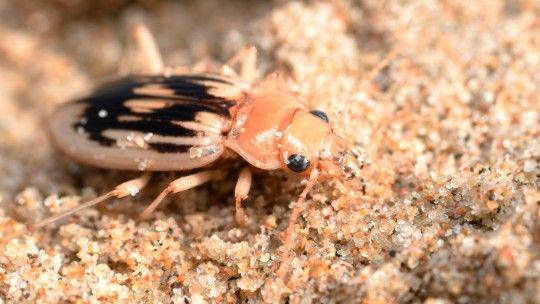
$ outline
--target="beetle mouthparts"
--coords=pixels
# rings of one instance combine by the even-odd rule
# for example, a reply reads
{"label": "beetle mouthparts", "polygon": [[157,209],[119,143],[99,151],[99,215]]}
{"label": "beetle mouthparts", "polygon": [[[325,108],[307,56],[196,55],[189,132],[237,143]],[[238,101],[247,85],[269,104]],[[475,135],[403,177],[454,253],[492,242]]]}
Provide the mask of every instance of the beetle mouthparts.
{"label": "beetle mouthparts", "polygon": [[342,157],[340,162],[340,166],[346,178],[349,179],[361,176],[361,170],[364,165],[364,159],[363,154],[358,147],[353,147],[353,148],[346,150]]}

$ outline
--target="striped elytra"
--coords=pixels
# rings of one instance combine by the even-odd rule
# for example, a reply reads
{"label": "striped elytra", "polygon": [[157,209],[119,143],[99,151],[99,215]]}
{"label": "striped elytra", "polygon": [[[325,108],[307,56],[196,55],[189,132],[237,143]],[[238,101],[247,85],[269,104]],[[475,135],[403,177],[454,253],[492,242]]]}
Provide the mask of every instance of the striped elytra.
{"label": "striped elytra", "polygon": [[54,113],[51,122],[52,137],[60,148],[70,156],[84,163],[105,168],[135,170],[163,171],[192,169],[206,165],[219,157],[223,151],[222,141],[230,125],[231,117],[230,108],[237,104],[237,97],[241,96],[242,83],[216,75],[196,74],[166,76],[130,76],[104,85],[95,90],[90,96],[62,106]]}

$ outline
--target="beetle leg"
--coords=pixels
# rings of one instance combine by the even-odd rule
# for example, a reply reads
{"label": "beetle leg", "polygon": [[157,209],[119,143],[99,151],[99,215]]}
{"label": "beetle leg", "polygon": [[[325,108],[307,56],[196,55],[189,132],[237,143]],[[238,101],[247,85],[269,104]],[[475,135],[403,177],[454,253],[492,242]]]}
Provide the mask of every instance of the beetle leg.
{"label": "beetle leg", "polygon": [[164,70],[164,65],[162,59],[162,57],[154,37],[146,25],[140,22],[136,22],[131,28],[131,40],[125,53],[123,59],[120,63],[119,74],[130,74],[134,72],[148,74],[161,74]]}
{"label": "beetle leg", "polygon": [[190,70],[188,67],[184,66],[165,66],[163,69],[163,74],[167,77],[171,76],[172,75],[178,75],[185,74],[190,72]]}
{"label": "beetle leg", "polygon": [[247,217],[244,210],[241,205],[242,201],[246,199],[248,195],[250,188],[251,188],[252,176],[250,169],[246,166],[240,173],[235,189],[235,196],[236,218],[236,222],[240,225],[245,225],[247,222]]}
{"label": "beetle leg", "polygon": [[221,177],[220,171],[211,170],[207,170],[179,178],[171,182],[154,200],[141,214],[140,218],[144,219],[148,218],[151,214],[159,205],[162,201],[168,194],[172,194],[184,191],[196,187],[205,183],[213,179],[217,179]]}
{"label": "beetle leg", "polygon": [[161,72],[164,66],[161,54],[158,47],[154,37],[148,28],[148,27],[141,23],[137,23],[133,29],[133,33],[137,46],[141,53],[145,58],[147,72],[156,74]]}
{"label": "beetle leg", "polygon": [[237,77],[239,76],[237,72],[230,66],[226,64],[222,66],[221,69],[220,73],[225,76],[233,77]]}
{"label": "beetle leg", "polygon": [[251,83],[255,80],[256,74],[257,49],[252,46],[244,49],[244,54],[241,59],[241,71],[240,73],[242,78],[250,83]]}
{"label": "beetle leg", "polygon": [[38,229],[54,222],[58,220],[73,214],[79,211],[97,204],[106,200],[113,197],[121,198],[130,195],[134,196],[136,194],[143,188],[146,186],[151,176],[149,172],[140,177],[123,183],[117,186],[111,191],[105,194],[71,209],[52,216],[45,219],[39,222],[33,226],[32,230]]}
{"label": "beetle leg", "polygon": [[317,169],[313,169],[310,175],[308,182],[306,186],[300,195],[291,213],[285,237],[284,244],[285,249],[284,250],[281,257],[281,263],[277,273],[283,279],[288,271],[289,265],[288,260],[289,260],[291,251],[293,250],[294,242],[293,235],[294,237],[296,222],[301,213],[306,209],[305,200],[307,195],[314,185],[318,177],[319,173]]}
{"label": "beetle leg", "polygon": [[257,49],[252,46],[248,46],[250,47],[245,47],[236,54],[230,59],[227,62],[223,69],[225,71],[229,71],[229,73],[231,69],[230,67],[240,63],[240,74],[241,78],[250,83],[251,83],[255,80],[256,74]]}

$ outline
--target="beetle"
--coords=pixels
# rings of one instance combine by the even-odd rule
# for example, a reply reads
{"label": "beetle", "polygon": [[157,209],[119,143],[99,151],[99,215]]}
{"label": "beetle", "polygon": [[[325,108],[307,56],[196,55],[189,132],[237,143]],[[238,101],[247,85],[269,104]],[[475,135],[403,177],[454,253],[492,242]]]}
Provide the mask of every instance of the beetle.
{"label": "beetle", "polygon": [[[306,177],[308,182],[291,215],[288,230],[292,234],[294,222],[302,210],[301,206],[309,190],[319,178],[349,178],[358,173],[358,159],[344,139],[336,135],[327,115],[319,110],[312,110],[294,94],[284,91],[276,77],[269,77],[258,85],[251,83],[254,74],[256,51],[253,47],[245,49],[230,62],[241,61],[241,74],[237,76],[227,64],[221,73],[178,71],[164,68],[153,37],[145,27],[139,25],[135,32],[138,44],[150,63],[149,73],[124,77],[101,86],[88,96],[58,107],[51,117],[50,132],[55,145],[68,156],[82,163],[109,169],[135,170],[148,172],[163,171],[182,171],[199,169],[203,171],[179,178],[170,183],[144,211],[141,216],[146,218],[167,195],[195,187],[221,176],[220,171],[213,167],[219,159],[241,158],[248,164],[240,173],[235,189],[236,217],[238,223],[246,222],[241,203],[248,195],[252,177],[250,167],[266,170],[281,170]],[[40,227],[87,207],[111,198],[137,194],[148,182],[149,174],[145,173],[140,177],[122,184],[106,194],[72,209],[41,221],[33,227]]]}

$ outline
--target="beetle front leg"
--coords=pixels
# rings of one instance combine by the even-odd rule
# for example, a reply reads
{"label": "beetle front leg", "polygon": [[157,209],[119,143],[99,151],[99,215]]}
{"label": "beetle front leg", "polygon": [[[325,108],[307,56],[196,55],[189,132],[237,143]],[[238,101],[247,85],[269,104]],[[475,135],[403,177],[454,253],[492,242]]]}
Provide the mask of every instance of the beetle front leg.
{"label": "beetle front leg", "polygon": [[247,198],[249,191],[251,187],[252,179],[252,175],[250,169],[246,166],[240,173],[235,189],[235,199],[236,217],[236,221],[240,226],[245,226],[247,222],[247,217],[243,208],[241,204],[243,200]]}
{"label": "beetle front leg", "polygon": [[304,189],[300,195],[293,208],[290,216],[288,225],[286,231],[284,243],[284,248],[283,252],[281,256],[281,263],[278,269],[277,274],[284,280],[289,270],[290,266],[290,257],[293,250],[294,244],[295,225],[297,220],[301,214],[306,208],[306,198],[309,191],[313,188],[318,178],[320,172],[316,169],[311,171],[307,184]]}
{"label": "beetle front leg", "polygon": [[190,175],[179,178],[171,182],[141,214],[141,219],[147,219],[155,209],[159,206],[162,201],[168,194],[172,194],[181,192],[190,189],[194,188],[207,182],[214,179],[218,179],[222,176],[219,171],[211,170],[207,170]]}

